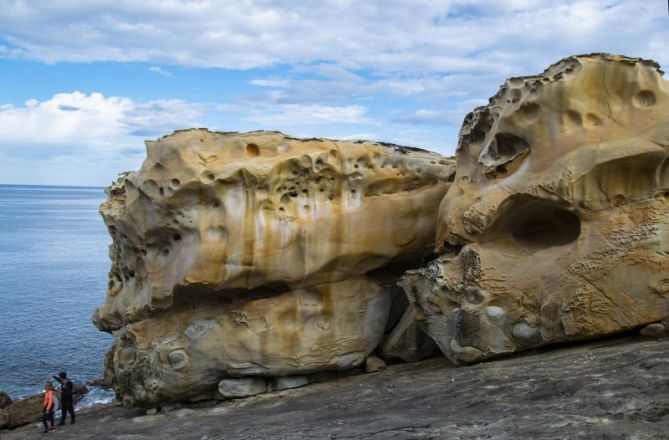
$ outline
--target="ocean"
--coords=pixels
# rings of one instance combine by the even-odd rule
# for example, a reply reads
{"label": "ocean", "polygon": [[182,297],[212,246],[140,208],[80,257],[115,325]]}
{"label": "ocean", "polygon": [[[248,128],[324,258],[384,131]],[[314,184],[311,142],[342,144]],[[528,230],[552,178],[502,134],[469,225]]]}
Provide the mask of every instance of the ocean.
{"label": "ocean", "polygon": [[[98,331],[91,322],[91,316],[96,307],[104,301],[109,267],[108,248],[111,241],[97,208],[106,198],[103,188],[0,185],[0,390],[7,392],[14,400],[41,392],[50,373],[67,372],[69,377],[76,382],[102,378],[104,353],[112,343],[111,335]],[[94,387],[79,405],[84,406],[113,400],[113,392]]]}

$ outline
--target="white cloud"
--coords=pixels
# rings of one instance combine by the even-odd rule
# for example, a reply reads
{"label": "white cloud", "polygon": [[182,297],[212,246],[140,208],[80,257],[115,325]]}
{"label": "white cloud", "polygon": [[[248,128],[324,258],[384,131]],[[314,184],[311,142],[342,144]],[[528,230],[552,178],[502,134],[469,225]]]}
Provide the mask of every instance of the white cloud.
{"label": "white cloud", "polygon": [[143,140],[147,138],[156,138],[180,128],[203,125],[199,121],[209,104],[191,103],[178,100],[159,100],[139,102],[127,97],[105,96],[99,93],[86,94],[79,92],[59,93],[44,101],[33,99],[27,100],[23,106],[0,105],[0,182],[9,183],[89,185],[108,185],[118,172],[138,168],[145,156]]}
{"label": "white cloud", "polygon": [[244,119],[262,124],[265,128],[278,127],[291,127],[318,124],[371,124],[375,122],[366,115],[367,111],[364,107],[356,105],[340,106],[331,106],[314,104],[310,105],[286,104],[279,104],[256,109],[250,108],[248,116]]}
{"label": "white cloud", "polygon": [[393,121],[398,123],[414,125],[453,125],[458,122],[453,121],[453,117],[442,110],[432,109],[419,109],[412,113],[412,114],[397,118]]}
{"label": "white cloud", "polygon": [[[232,129],[207,123],[221,118],[221,112],[235,112],[235,118],[255,124],[247,129],[282,129],[291,134],[308,133],[309,127],[340,127],[333,133],[348,133],[343,127],[375,123],[362,105],[333,106],[314,104],[281,104],[271,99],[267,102],[250,100],[233,103],[194,103],[177,100],[159,100],[139,102],[128,97],[108,96],[98,93],[57,93],[47,100],[28,99],[22,106],[0,105],[0,182],[29,183],[107,184],[117,172],[126,169],[136,169],[145,156],[143,140],[157,138],[178,129],[208,125],[212,129]],[[211,119],[203,121],[207,114]]]}
{"label": "white cloud", "polygon": [[280,88],[284,88],[289,87],[292,83],[292,81],[284,79],[274,79],[269,78],[265,79],[254,79],[249,81],[249,84],[260,87]]}
{"label": "white cloud", "polygon": [[336,1],[256,0],[205,1],[147,0],[143,2],[95,0],[85,2],[38,0],[1,0],[0,30],[8,45],[0,50],[6,56],[19,56],[46,62],[132,61],[232,68],[266,67],[271,65],[327,62],[347,69],[369,69],[381,72],[473,72],[496,71],[506,75],[536,69],[560,57],[579,52],[611,51],[656,58],[663,63],[669,63],[669,28],[666,24],[666,6],[658,1],[636,0],[568,0],[563,2],[462,0],[371,0],[363,2]]}
{"label": "white cloud", "polygon": [[[238,69],[278,67],[247,81],[252,86],[275,90],[241,99],[231,107],[242,109],[244,120],[282,128],[284,123],[314,124],[323,121],[350,123],[372,122],[361,107],[372,108],[369,102],[384,98],[417,100],[411,107],[439,109],[443,122],[456,125],[470,108],[463,108],[462,103],[491,97],[506,77],[540,72],[548,65],[570,54],[603,51],[653,58],[669,66],[669,30],[666,7],[655,0],[566,0],[558,3],[539,0],[509,0],[492,2],[485,0],[369,0],[362,2],[343,0],[315,2],[303,0],[233,0],[225,1],[147,0],[142,2],[101,0],[52,2],[48,0],[0,0],[0,38],[0,57],[24,58],[46,62],[138,61],[152,65],[147,70],[162,75],[169,75],[164,63],[194,67],[218,67]],[[420,115],[413,115],[414,124],[426,119]],[[411,123],[411,115],[404,115],[404,123]],[[436,125],[441,118],[431,118]]]}
{"label": "white cloud", "polygon": [[[354,133],[376,134],[375,139],[451,152],[463,116],[496,92],[505,77],[538,73],[556,60],[576,53],[611,52],[654,59],[669,69],[669,30],[666,3],[646,0],[567,0],[559,2],[540,0],[358,0],[231,0],[227,1],[147,0],[140,2],[125,0],[54,1],[46,0],[0,0],[0,58],[33,60],[45,63],[115,61],[127,63],[142,62],[141,70],[168,77],[172,72],[165,66],[212,67],[231,69],[262,69],[237,76],[245,83],[227,102],[195,103],[171,99],[141,101],[125,96],[104,96],[100,94],[60,93],[47,100],[29,100],[23,105],[0,105],[0,157],[17,158],[24,151],[40,152],[43,163],[60,170],[67,162],[124,164],[127,154],[140,158],[141,139],[160,136],[177,128],[200,125],[229,130],[264,128],[320,137],[363,137]],[[204,96],[197,86],[184,87],[180,96]],[[251,85],[254,95],[244,95]]]}
{"label": "white cloud", "polygon": [[172,77],[172,73],[158,66],[149,66],[148,71],[152,72],[165,77]]}
{"label": "white cloud", "polygon": [[197,120],[202,114],[204,105],[189,103],[177,100],[163,100],[144,102],[136,102],[127,97],[106,97],[99,93],[86,94],[79,92],[60,93],[45,101],[29,100],[22,106],[3,105],[0,109],[0,124],[2,135],[0,139],[0,149],[13,148],[18,145],[45,150],[57,147],[58,151],[84,147],[97,150],[117,150],[122,147],[135,146],[144,138],[163,134],[171,130],[189,125],[198,125]]}

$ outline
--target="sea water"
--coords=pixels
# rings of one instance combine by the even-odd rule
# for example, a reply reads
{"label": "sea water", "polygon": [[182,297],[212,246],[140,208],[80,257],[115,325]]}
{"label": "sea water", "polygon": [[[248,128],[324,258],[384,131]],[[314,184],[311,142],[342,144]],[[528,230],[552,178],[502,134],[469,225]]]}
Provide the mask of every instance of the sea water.
{"label": "sea water", "polygon": [[[66,371],[71,380],[84,382],[103,377],[104,354],[111,344],[111,336],[96,329],[91,322],[92,312],[104,301],[109,264],[108,248],[111,241],[97,209],[106,196],[102,188],[0,185],[0,390],[5,391],[14,399],[42,392],[45,380],[53,380],[48,374]],[[114,397],[111,391],[92,387],[90,392],[80,404],[84,406],[109,401]]]}

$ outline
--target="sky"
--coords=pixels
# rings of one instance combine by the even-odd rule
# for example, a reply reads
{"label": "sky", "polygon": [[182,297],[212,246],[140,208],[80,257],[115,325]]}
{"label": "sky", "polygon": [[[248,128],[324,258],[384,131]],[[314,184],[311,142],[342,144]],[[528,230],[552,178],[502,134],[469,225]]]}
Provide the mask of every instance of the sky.
{"label": "sky", "polygon": [[468,112],[486,103],[507,77],[541,73],[548,65],[573,54],[606,52],[653,59],[669,70],[669,14],[666,0],[222,0],[218,1],[154,0],[0,0],[0,184],[30,184],[108,186],[120,172],[138,169],[145,157],[144,140],[156,139],[177,129],[200,127],[224,131],[278,130],[297,137],[376,140],[424,148],[447,155],[453,155],[461,122]]}

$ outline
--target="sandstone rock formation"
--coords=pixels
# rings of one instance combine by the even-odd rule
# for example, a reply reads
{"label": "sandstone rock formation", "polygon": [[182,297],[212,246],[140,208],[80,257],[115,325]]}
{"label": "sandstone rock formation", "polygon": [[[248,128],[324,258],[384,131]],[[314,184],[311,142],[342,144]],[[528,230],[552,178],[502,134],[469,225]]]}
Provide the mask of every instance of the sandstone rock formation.
{"label": "sandstone rock formation", "polygon": [[477,108],[465,118],[458,145],[456,178],[440,206],[437,236],[439,258],[420,270],[409,272],[401,282],[414,306],[414,315],[451,361],[471,362],[495,355],[556,342],[597,337],[659,321],[669,315],[669,84],[655,62],[619,56],[595,54],[565,58],[537,76],[508,79],[487,106]]}
{"label": "sandstone rock formation", "polygon": [[181,131],[147,144],[147,158],[139,171],[125,174],[107,190],[109,197],[100,210],[113,239],[107,299],[92,318],[99,329],[115,333],[115,341],[106,358],[106,373],[120,398],[130,405],[212,397],[221,389],[234,395],[222,379],[244,376],[285,376],[360,365],[382,340],[389,316],[392,286],[406,267],[419,267],[433,245],[438,206],[453,178],[454,161],[420,150],[375,143],[293,139],[276,132],[220,133],[200,129]]}

